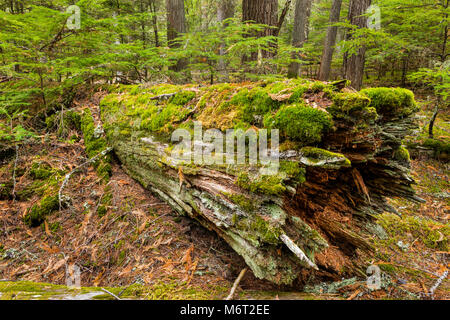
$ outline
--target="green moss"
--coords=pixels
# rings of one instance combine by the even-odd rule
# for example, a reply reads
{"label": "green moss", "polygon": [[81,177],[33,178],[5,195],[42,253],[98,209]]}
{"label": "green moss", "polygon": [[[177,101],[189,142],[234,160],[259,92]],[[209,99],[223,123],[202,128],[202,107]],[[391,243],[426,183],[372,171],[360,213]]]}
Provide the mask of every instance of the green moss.
{"label": "green moss", "polygon": [[232,202],[241,207],[244,211],[249,212],[253,212],[255,209],[252,200],[241,194],[227,194],[229,193],[225,194]]}
{"label": "green moss", "polygon": [[224,104],[224,107],[228,107],[229,105],[240,106],[240,112],[239,114],[242,120],[243,121],[250,124],[259,124],[258,116],[262,119],[265,114],[274,110],[278,109],[281,104],[279,101],[274,100],[269,96],[268,89],[260,87],[256,87],[250,90],[245,88],[237,93],[233,96],[229,103]]}
{"label": "green moss", "polygon": [[167,130],[173,130],[173,126],[170,124],[174,121],[177,121],[183,118],[187,111],[178,105],[171,103],[161,108],[156,112],[150,112],[150,110],[145,110],[142,116],[141,128],[154,132],[162,131],[163,128]]}
{"label": "green moss", "polygon": [[290,161],[280,161],[280,166],[279,170],[286,173],[288,177],[292,179],[294,181],[299,183],[303,183],[307,180],[305,176],[306,172],[305,168],[298,166],[300,165],[296,162]]}
{"label": "green moss", "polygon": [[361,93],[367,95],[371,100],[370,106],[375,108],[378,113],[383,115],[394,116],[407,116],[413,113],[418,111],[418,108],[414,98],[414,94],[409,90],[402,88],[368,88],[361,90]]}
{"label": "green moss", "polygon": [[52,186],[47,185],[46,181],[37,180],[32,182],[21,189],[17,190],[16,193],[16,198],[21,201],[25,201],[30,199],[33,195],[42,196],[45,192],[47,189],[51,189]]}
{"label": "green moss", "polygon": [[0,185],[0,200],[7,200],[11,198],[12,198],[13,184],[11,181],[7,181],[5,182],[1,182]]}
{"label": "green moss", "polygon": [[313,144],[321,142],[323,135],[330,130],[333,124],[331,117],[328,113],[315,108],[310,107],[300,104],[283,106],[275,115],[267,115],[264,120],[264,125],[269,128],[279,129],[282,137],[290,140],[299,142],[304,145]]}
{"label": "green moss", "polygon": [[236,182],[237,185],[242,188],[248,190],[252,192],[257,192],[265,194],[274,195],[278,195],[283,193],[287,188],[282,184],[283,178],[277,175],[261,175],[251,178],[248,173],[243,172],[238,175]]}
{"label": "green moss", "polygon": [[434,150],[434,156],[437,158],[444,157],[448,157],[450,154],[450,143],[441,140],[435,139],[427,139],[421,144],[425,147],[430,148]]}
{"label": "green moss", "polygon": [[357,111],[361,111],[368,107],[369,107],[371,101],[366,95],[359,93],[348,92],[344,93],[338,93],[334,94],[332,99],[333,103],[331,110],[336,110],[340,111],[350,115]]}
{"label": "green moss", "polygon": [[380,244],[382,246],[394,244],[399,240],[408,241],[407,235],[412,235],[413,238],[421,241],[426,247],[447,251],[450,237],[450,227],[448,223],[444,224],[428,219],[421,218],[414,216],[405,216],[401,218],[393,214],[384,214],[378,217],[379,224],[392,236],[386,241],[381,241]]}
{"label": "green moss", "polygon": [[30,171],[30,176],[34,179],[36,179],[43,180],[48,178],[54,174],[54,170],[52,170],[51,166],[46,163],[42,162],[33,162]]}
{"label": "green moss", "polygon": [[39,204],[33,205],[29,210],[24,217],[24,223],[30,227],[35,227],[39,225],[44,221],[46,216],[50,215],[53,212],[59,210],[59,200],[57,195],[55,196],[49,196],[42,199]]}
{"label": "green moss", "polygon": [[189,91],[185,90],[178,93],[172,97],[170,98],[169,103],[180,106],[184,106],[185,105],[189,102],[196,97],[196,93],[193,91]]}
{"label": "green moss", "polygon": [[107,213],[108,209],[108,208],[111,204],[113,197],[110,187],[109,186],[105,188],[105,192],[104,194],[101,198],[99,205],[97,209],[97,213],[99,217],[102,217]]}
{"label": "green moss", "polygon": [[395,150],[393,155],[395,159],[401,162],[405,162],[409,163],[410,161],[410,156],[408,151],[405,147],[401,146],[396,150]]}
{"label": "green moss", "polygon": [[[86,152],[89,158],[93,158],[107,148],[107,143],[104,137],[97,135],[95,131],[94,122],[91,111],[88,108],[83,114],[81,121],[81,128],[83,133]],[[96,168],[98,176],[104,179],[108,179],[111,174],[111,164],[110,164],[112,160],[110,155],[107,155],[102,159],[95,161],[94,166]]]}
{"label": "green moss", "polygon": [[310,147],[303,147],[300,152],[304,155],[303,156],[307,158],[313,162],[317,162],[322,160],[341,159],[342,159],[342,163],[339,163],[340,166],[350,167],[351,163],[349,159],[347,159],[344,155],[339,153],[335,153],[330,151],[318,148]]}
{"label": "green moss", "polygon": [[237,221],[237,228],[245,232],[248,238],[258,243],[279,244],[280,242],[279,236],[283,233],[281,228],[271,222],[270,218],[263,219],[260,215],[255,215],[248,218]]}
{"label": "green moss", "polygon": [[395,274],[397,272],[397,268],[391,264],[387,263],[381,263],[383,264],[378,264],[378,267],[383,271],[390,274]]}

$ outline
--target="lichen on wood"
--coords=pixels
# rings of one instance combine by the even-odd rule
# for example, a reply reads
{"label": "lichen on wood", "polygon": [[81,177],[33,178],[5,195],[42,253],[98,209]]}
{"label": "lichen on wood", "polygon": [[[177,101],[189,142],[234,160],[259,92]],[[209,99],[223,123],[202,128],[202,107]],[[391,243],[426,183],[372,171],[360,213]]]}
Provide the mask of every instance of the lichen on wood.
{"label": "lichen on wood", "polygon": [[[287,80],[237,84],[223,84],[199,87],[193,85],[177,86],[169,85],[118,87],[101,101],[101,114],[108,144],[112,147],[128,174],[165,201],[179,214],[187,215],[222,237],[246,262],[256,276],[281,284],[291,284],[304,270],[330,275],[355,274],[359,254],[370,254],[371,247],[369,239],[374,233],[375,216],[385,211],[395,212],[394,208],[387,204],[385,197],[402,197],[417,201],[413,188],[414,180],[409,177],[408,159],[402,148],[402,138],[414,128],[412,117],[416,109],[413,94],[403,89],[387,88],[368,89],[360,92],[326,83],[303,80]],[[258,165],[196,164],[188,161],[180,164],[173,161],[171,152],[174,146],[169,139],[171,134],[177,127],[193,132],[195,121],[201,121],[204,130],[214,128],[224,132],[228,129],[280,129],[281,146],[279,170],[273,175],[262,174]]]}

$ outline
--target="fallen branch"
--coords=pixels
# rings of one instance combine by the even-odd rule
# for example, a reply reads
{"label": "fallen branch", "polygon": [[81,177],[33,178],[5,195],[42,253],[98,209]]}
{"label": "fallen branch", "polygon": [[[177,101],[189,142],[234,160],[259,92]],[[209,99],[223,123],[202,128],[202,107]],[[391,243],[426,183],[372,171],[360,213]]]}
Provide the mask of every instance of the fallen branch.
{"label": "fallen branch", "polygon": [[92,158],[82,164],[74,169],[69,173],[65,176],[64,180],[59,190],[58,196],[59,204],[59,210],[61,210],[62,206],[62,192],[69,180],[72,175],[80,170],[85,166],[96,161],[97,160],[101,157],[104,156],[112,150],[113,149],[109,147],[104,150]]}
{"label": "fallen branch", "polygon": [[111,292],[103,288],[101,288],[101,290],[115,298],[115,299],[120,300],[121,300],[118,296]]}
{"label": "fallen branch", "polygon": [[306,255],[286,234],[282,234],[279,239],[287,246],[289,250],[295,254],[302,262],[306,263],[308,267],[318,270],[318,268]]}
{"label": "fallen branch", "polygon": [[13,198],[13,202],[15,202],[16,194],[15,190],[16,188],[16,173],[18,158],[18,153],[19,149],[18,145],[15,146],[16,154],[14,163],[13,174],[13,178],[12,176],[13,182],[13,188],[12,192]]}
{"label": "fallen branch", "polygon": [[236,280],[235,281],[229,294],[225,299],[226,300],[231,300],[233,297],[236,289],[245,274],[247,270],[247,268],[244,268],[240,273]]}
{"label": "fallen branch", "polygon": [[440,278],[439,276],[439,278],[433,286],[434,287],[430,288],[429,294],[434,300],[434,293],[442,282],[443,282],[443,280],[447,278],[448,274],[448,270],[444,272]]}

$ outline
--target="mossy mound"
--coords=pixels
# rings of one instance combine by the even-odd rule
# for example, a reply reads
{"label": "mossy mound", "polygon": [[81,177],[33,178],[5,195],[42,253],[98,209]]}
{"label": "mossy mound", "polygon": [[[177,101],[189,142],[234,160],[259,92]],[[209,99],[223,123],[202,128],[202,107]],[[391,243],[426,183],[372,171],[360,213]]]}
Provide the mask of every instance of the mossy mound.
{"label": "mossy mound", "polygon": [[37,179],[42,180],[49,178],[50,176],[54,174],[54,170],[52,170],[52,168],[49,164],[42,162],[34,162],[31,167],[30,171],[30,175],[33,179]]}
{"label": "mossy mound", "polygon": [[351,161],[344,156],[343,154],[337,153],[322,149],[313,147],[305,147],[300,150],[300,153],[305,157],[309,166],[319,166],[325,168],[334,168],[347,167],[351,167]]}
{"label": "mossy mound", "polygon": [[283,106],[275,115],[267,115],[264,121],[265,126],[269,128],[279,128],[283,138],[290,140],[299,142],[304,145],[320,143],[324,134],[331,128],[333,123],[330,115],[326,112],[300,104]]}
{"label": "mossy mound", "polygon": [[378,113],[384,116],[391,117],[402,117],[410,115],[419,110],[415,101],[413,92],[407,89],[401,88],[369,88],[359,91],[363,94],[369,97],[371,101],[370,106],[375,108]]}
{"label": "mossy mound", "polygon": [[[192,120],[201,121],[204,129],[217,128],[223,131],[227,129],[247,129],[251,127],[268,128],[279,126],[283,127],[282,133],[285,138],[300,141],[305,145],[313,143],[319,143],[324,133],[331,128],[333,123],[330,114],[323,108],[317,108],[306,103],[305,95],[314,94],[321,90],[331,92],[335,89],[330,85],[302,80],[288,80],[283,82],[264,82],[253,84],[223,84],[206,87],[194,88],[190,85],[178,87],[178,91],[169,99],[163,99],[164,95],[174,94],[174,86],[161,85],[149,88],[141,88],[140,93],[136,95],[136,88],[119,94],[114,93],[104,98],[101,103],[103,117],[114,116],[117,134],[136,129],[164,135],[180,127],[188,129],[192,128]],[[295,118],[293,123],[289,118]]]}
{"label": "mossy mound", "polygon": [[394,159],[404,163],[409,163],[410,161],[410,155],[408,151],[405,147],[401,146],[396,150],[394,152]]}
{"label": "mossy mound", "polygon": [[41,200],[39,204],[33,205],[28,211],[24,217],[24,223],[30,227],[34,227],[38,226],[43,223],[46,217],[55,211],[59,210],[59,199],[57,195],[53,196],[49,196],[45,197]]}
{"label": "mossy mound", "polygon": [[450,143],[448,142],[436,139],[427,139],[421,144],[425,147],[430,148],[434,150],[434,156],[437,158],[447,159],[447,161],[450,157]]}

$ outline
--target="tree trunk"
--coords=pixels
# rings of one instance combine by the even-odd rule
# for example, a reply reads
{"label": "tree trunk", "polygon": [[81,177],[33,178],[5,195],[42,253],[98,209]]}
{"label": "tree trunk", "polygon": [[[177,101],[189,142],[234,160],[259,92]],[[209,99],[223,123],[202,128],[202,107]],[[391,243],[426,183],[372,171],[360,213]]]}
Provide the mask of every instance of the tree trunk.
{"label": "tree trunk", "polygon": [[[361,255],[369,255],[372,250],[369,239],[375,234],[382,237],[387,235],[376,223],[375,216],[384,211],[397,212],[385,201],[385,197],[401,197],[418,201],[411,186],[415,182],[408,175],[408,156],[399,159],[396,155],[404,137],[414,129],[411,106],[403,100],[378,110],[381,121],[374,122],[376,115],[364,95],[356,99],[352,91],[333,84],[327,84],[327,92],[334,92],[334,97],[310,89],[312,84],[288,80],[278,82],[267,88],[262,84],[231,84],[225,88],[211,87],[181,87],[177,90],[170,89],[166,94],[158,87],[159,96],[151,95],[152,88],[142,88],[141,97],[136,97],[136,89],[131,95],[125,91],[107,96],[101,103],[101,114],[107,139],[128,174],[169,204],[178,214],[187,215],[224,239],[246,262],[256,276],[281,284],[290,284],[301,274],[312,272],[317,276],[333,276],[337,278],[356,274],[361,262]],[[258,91],[282,112],[285,106],[291,106],[294,92],[305,92],[304,96],[294,98],[310,105],[309,112],[333,118],[333,130],[322,130],[320,142],[309,142],[309,134],[300,138],[287,138],[282,130],[292,126],[294,135],[303,130],[309,131],[315,124],[307,122],[305,129],[300,120],[285,115],[281,119],[288,121],[280,128],[282,140],[296,139],[300,147],[280,153],[280,166],[272,175],[262,172],[259,164],[213,164],[195,161],[210,145],[195,128],[200,121],[204,129],[218,128],[221,134],[243,119],[262,129],[263,125],[244,112],[241,102],[253,99],[249,91],[257,86]],[[188,157],[184,162],[177,162],[179,144],[170,141],[170,135],[177,127],[188,128],[194,124],[194,143],[184,141]],[[227,152],[215,150],[214,156],[235,157],[234,139]],[[227,108],[220,108],[225,94],[229,97]],[[185,101],[188,96],[192,99],[182,105],[174,105],[175,101]],[[148,108],[158,108],[160,113],[148,113]],[[238,94],[241,99],[234,103],[232,97]],[[321,148],[303,147],[310,144]]]}
{"label": "tree trunk", "polygon": [[[185,11],[184,4],[184,0],[166,0],[167,22],[167,36],[168,46],[171,48],[176,48],[180,46],[180,44],[176,40],[181,34],[187,32],[186,25]],[[187,63],[186,59],[180,59],[177,63],[177,65],[172,68],[175,71],[180,71],[186,67]]]}
{"label": "tree trunk", "polygon": [[[278,23],[278,0],[242,0],[242,18],[243,22],[251,21],[258,24],[264,24],[275,28],[267,28],[261,32],[257,33],[255,37],[275,36]],[[274,56],[275,54],[274,50],[262,50],[261,54],[263,58],[269,58]],[[254,52],[250,57],[246,57],[245,60],[250,61],[255,61],[258,57],[258,53]],[[276,43],[272,43],[271,46],[276,48]]]}
{"label": "tree trunk", "polygon": [[319,80],[326,81],[329,79],[330,75],[332,59],[337,36],[338,27],[332,25],[339,22],[342,0],[333,0],[333,2],[330,13],[330,17],[329,21],[330,25],[327,30],[327,33],[324,46],[324,49],[321,61],[319,75]]}
{"label": "tree trunk", "polygon": [[152,16],[152,21],[154,34],[155,42],[155,47],[160,47],[158,30],[157,21],[157,14],[156,16],[157,9],[156,4],[156,0],[151,0],[149,4],[150,11]]}
{"label": "tree trunk", "polygon": [[[220,25],[221,24],[224,29],[228,24],[225,20],[229,19],[234,17],[235,5],[235,0],[223,0],[218,4],[217,15],[217,19]],[[226,62],[221,57],[218,62],[219,82],[224,82],[227,78],[227,72],[226,67],[227,69]],[[219,53],[221,56],[225,55],[224,44],[220,44]]]}
{"label": "tree trunk", "polygon": [[[361,45],[357,51],[357,53],[350,56],[347,54],[344,55],[344,66],[345,78],[351,81],[351,86],[357,90],[360,90],[362,86],[364,72],[366,45]],[[371,3],[371,0],[350,0],[349,14],[348,16],[349,22],[359,28],[363,28],[367,26],[367,19],[364,15]],[[347,34],[347,40],[351,40],[352,36],[351,34]]]}
{"label": "tree trunk", "polygon": [[449,6],[449,0],[441,0],[441,5],[443,6],[444,12],[445,12],[443,21],[445,24],[443,31],[442,51],[441,56],[441,61],[443,64],[446,60],[447,58],[446,47],[447,49],[448,36],[449,32],[448,25],[448,11],[446,10]]}
{"label": "tree trunk", "polygon": [[[309,19],[311,11],[312,0],[296,0],[294,18],[294,23],[292,37],[292,45],[296,48],[302,48],[304,43],[307,39],[309,26]],[[292,62],[289,67],[288,72],[288,77],[293,78],[298,77],[300,73],[300,64],[297,62]],[[293,54],[293,58],[297,58],[298,60],[299,54]]]}

